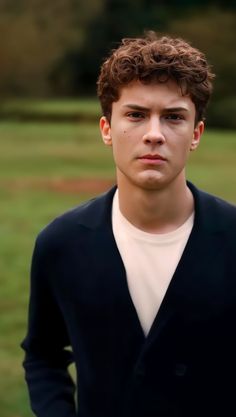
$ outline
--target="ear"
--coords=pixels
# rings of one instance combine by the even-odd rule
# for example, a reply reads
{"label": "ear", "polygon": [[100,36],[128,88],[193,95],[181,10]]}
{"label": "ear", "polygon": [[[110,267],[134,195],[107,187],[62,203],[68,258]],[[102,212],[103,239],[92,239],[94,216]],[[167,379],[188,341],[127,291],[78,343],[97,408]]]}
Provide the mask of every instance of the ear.
{"label": "ear", "polygon": [[201,137],[204,131],[204,122],[200,120],[194,129],[193,136],[190,147],[190,151],[194,151],[198,146],[200,142]]}
{"label": "ear", "polygon": [[100,129],[104,144],[108,146],[112,146],[111,130],[110,123],[106,117],[104,115],[100,120]]}

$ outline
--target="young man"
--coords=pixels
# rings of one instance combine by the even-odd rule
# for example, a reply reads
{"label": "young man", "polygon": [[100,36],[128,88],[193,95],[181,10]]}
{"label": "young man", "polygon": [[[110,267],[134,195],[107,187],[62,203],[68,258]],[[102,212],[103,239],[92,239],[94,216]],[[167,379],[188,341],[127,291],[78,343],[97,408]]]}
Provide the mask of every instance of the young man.
{"label": "young man", "polygon": [[[185,180],[185,166],[190,152],[198,147],[204,128],[204,113],[211,93],[213,76],[203,54],[182,40],[156,36],[150,32],[145,38],[125,39],[103,64],[98,82],[98,94],[103,110],[100,126],[104,143],[112,147],[117,177],[117,187],[56,219],[39,234],[33,256],[28,333],[22,345],[26,353],[24,364],[33,410],[38,417],[175,417],[230,416],[236,414],[235,395],[236,347],[234,334],[236,315],[236,207],[201,191]],[[71,362],[75,362],[77,373],[77,411],[74,400],[74,385],[66,369]]]}

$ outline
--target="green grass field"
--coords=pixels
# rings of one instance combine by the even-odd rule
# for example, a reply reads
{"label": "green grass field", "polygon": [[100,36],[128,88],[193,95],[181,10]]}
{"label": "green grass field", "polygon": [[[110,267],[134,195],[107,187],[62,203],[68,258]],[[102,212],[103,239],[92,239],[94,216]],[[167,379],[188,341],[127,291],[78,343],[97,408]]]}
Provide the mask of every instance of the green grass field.
{"label": "green grass field", "polygon": [[3,118],[29,119],[40,120],[52,118],[57,119],[59,122],[64,119],[89,119],[95,120],[100,113],[100,106],[98,101],[96,98],[72,99],[56,100],[50,99],[32,100],[28,99],[17,99],[3,100],[0,104],[0,117]]}
{"label": "green grass field", "polygon": [[[97,193],[90,191],[82,194],[51,189],[48,185],[52,181],[86,178],[114,178],[114,171],[111,150],[103,146],[97,125],[85,123],[80,124],[60,123],[33,123],[7,122],[1,121],[0,126],[0,196],[1,200],[0,221],[0,339],[0,417],[32,417],[29,406],[28,397],[21,365],[23,354],[19,346],[26,332],[27,309],[29,286],[29,271],[31,255],[35,238],[42,227],[57,215]],[[236,132],[209,131],[204,134],[200,148],[189,157],[188,178],[204,189],[236,203]]]}

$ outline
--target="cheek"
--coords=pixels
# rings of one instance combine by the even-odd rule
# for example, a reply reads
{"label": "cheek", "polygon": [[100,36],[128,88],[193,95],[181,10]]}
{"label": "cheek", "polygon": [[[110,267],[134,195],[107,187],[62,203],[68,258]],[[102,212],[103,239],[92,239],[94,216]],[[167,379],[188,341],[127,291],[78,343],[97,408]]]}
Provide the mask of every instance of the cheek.
{"label": "cheek", "polygon": [[132,142],[132,138],[130,133],[128,129],[121,129],[123,130],[116,131],[113,135],[112,137],[113,141],[113,146],[117,149],[127,148]]}
{"label": "cheek", "polygon": [[140,136],[137,131],[137,129],[134,133],[134,129],[132,129],[126,126],[118,126],[121,128],[117,129],[113,129],[112,134],[112,142],[113,152],[114,158],[125,161],[129,159],[129,155],[130,157],[134,152],[137,145],[140,140]]}
{"label": "cheek", "polygon": [[119,140],[113,140],[113,147],[112,145],[113,151],[113,156],[114,160],[117,165],[127,163],[129,162],[129,159],[133,151],[132,150],[132,145],[128,135],[124,135],[121,137],[119,137]]}
{"label": "cheek", "polygon": [[179,159],[185,164],[190,154],[190,143],[188,140],[183,147],[179,150]]}

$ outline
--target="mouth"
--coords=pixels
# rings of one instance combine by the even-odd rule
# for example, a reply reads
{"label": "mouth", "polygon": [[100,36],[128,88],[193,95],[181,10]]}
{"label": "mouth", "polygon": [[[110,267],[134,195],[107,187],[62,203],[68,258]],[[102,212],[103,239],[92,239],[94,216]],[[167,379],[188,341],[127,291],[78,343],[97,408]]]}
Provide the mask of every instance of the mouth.
{"label": "mouth", "polygon": [[167,160],[164,157],[158,154],[148,154],[144,155],[138,158],[141,159],[149,159],[153,160],[151,159],[157,160],[155,159],[164,160],[162,161]]}
{"label": "mouth", "polygon": [[148,154],[144,155],[140,156],[142,157],[138,157],[138,161],[139,160],[144,163],[149,164],[160,164],[166,161],[166,158],[158,154]]}

